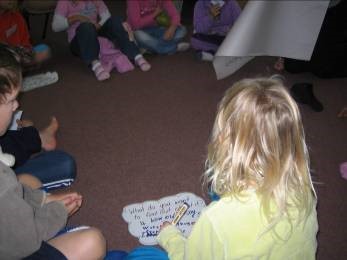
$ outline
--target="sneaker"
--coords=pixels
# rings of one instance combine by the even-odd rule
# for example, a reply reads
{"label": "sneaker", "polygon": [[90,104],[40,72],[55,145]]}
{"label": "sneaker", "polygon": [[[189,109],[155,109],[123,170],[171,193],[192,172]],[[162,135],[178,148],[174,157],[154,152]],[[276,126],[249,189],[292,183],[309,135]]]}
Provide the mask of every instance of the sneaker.
{"label": "sneaker", "polygon": [[39,74],[31,76],[25,77],[23,80],[22,88],[21,91],[24,92],[28,91],[45,86],[52,84],[58,81],[59,78],[57,72],[46,72],[48,73]]}
{"label": "sneaker", "polygon": [[177,52],[182,52],[186,51],[190,48],[190,44],[187,42],[181,42],[177,44]]}
{"label": "sneaker", "polygon": [[212,53],[203,51],[198,51],[200,52],[196,52],[196,59],[200,61],[213,61],[214,57],[214,55]]}

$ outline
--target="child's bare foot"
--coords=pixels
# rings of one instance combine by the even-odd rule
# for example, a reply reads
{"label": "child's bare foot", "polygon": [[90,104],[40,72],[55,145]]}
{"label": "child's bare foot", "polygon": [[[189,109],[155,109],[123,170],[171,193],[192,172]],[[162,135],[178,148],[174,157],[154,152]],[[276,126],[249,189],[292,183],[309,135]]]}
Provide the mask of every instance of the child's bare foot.
{"label": "child's bare foot", "polygon": [[41,138],[42,148],[43,149],[47,151],[50,151],[55,149],[57,144],[56,138],[56,134],[58,130],[59,125],[57,120],[54,116],[53,118],[52,116],[50,124],[44,129],[39,132],[40,138]]}
{"label": "child's bare foot", "polygon": [[347,117],[347,107],[345,107],[339,112],[338,117]]}

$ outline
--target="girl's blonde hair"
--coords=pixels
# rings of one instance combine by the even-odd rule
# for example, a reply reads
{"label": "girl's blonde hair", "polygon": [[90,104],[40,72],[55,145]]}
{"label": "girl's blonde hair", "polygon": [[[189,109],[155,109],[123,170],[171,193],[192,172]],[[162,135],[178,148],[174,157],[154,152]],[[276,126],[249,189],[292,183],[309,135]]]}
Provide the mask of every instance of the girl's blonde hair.
{"label": "girl's blonde hair", "polygon": [[303,127],[299,110],[295,102],[279,80],[263,78],[245,79],[236,83],[228,90],[220,103],[209,144],[204,180],[216,194],[241,198],[246,190],[254,189],[261,201],[262,210],[270,224],[275,224],[280,217],[288,213],[291,206],[307,217],[312,208],[314,190],[309,172],[309,158],[306,146]]}

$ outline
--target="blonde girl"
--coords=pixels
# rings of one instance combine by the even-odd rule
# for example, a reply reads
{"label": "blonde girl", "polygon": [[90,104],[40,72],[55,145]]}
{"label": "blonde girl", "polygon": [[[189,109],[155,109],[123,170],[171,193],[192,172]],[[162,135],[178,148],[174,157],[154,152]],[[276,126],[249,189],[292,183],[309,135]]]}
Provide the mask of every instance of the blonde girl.
{"label": "blonde girl", "polygon": [[280,81],[274,79],[258,78],[256,79],[245,79],[234,84],[226,93],[219,105],[217,114],[208,148],[208,153],[204,177],[205,181],[215,193],[221,197],[218,201],[212,202],[202,213],[188,238],[184,238],[174,226],[164,223],[157,240],[168,253],[170,259],[315,259],[317,245],[316,236],[318,228],[316,212],[316,199],[309,172],[309,160],[300,113],[297,106]]}

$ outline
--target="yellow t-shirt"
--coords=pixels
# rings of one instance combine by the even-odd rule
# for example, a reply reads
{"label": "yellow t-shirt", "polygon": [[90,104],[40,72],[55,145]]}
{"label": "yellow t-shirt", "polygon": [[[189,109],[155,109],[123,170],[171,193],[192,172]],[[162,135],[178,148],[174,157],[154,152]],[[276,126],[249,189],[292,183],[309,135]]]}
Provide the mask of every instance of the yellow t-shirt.
{"label": "yellow t-shirt", "polygon": [[316,236],[318,229],[316,206],[316,202],[306,222],[302,221],[297,225],[294,220],[292,226],[287,218],[283,217],[275,227],[276,233],[279,237],[274,235],[274,232],[267,232],[259,237],[259,235],[263,233],[267,226],[266,222],[261,213],[260,206],[260,201],[256,194],[252,192],[247,199],[242,201],[225,197],[216,202],[211,203],[202,213],[199,219],[195,224],[189,237],[185,238],[177,228],[173,226],[169,226],[163,229],[159,234],[157,239],[159,243],[168,253],[170,260],[179,260],[183,259],[192,260],[249,259],[291,259],[304,260],[315,259],[317,244]]}

